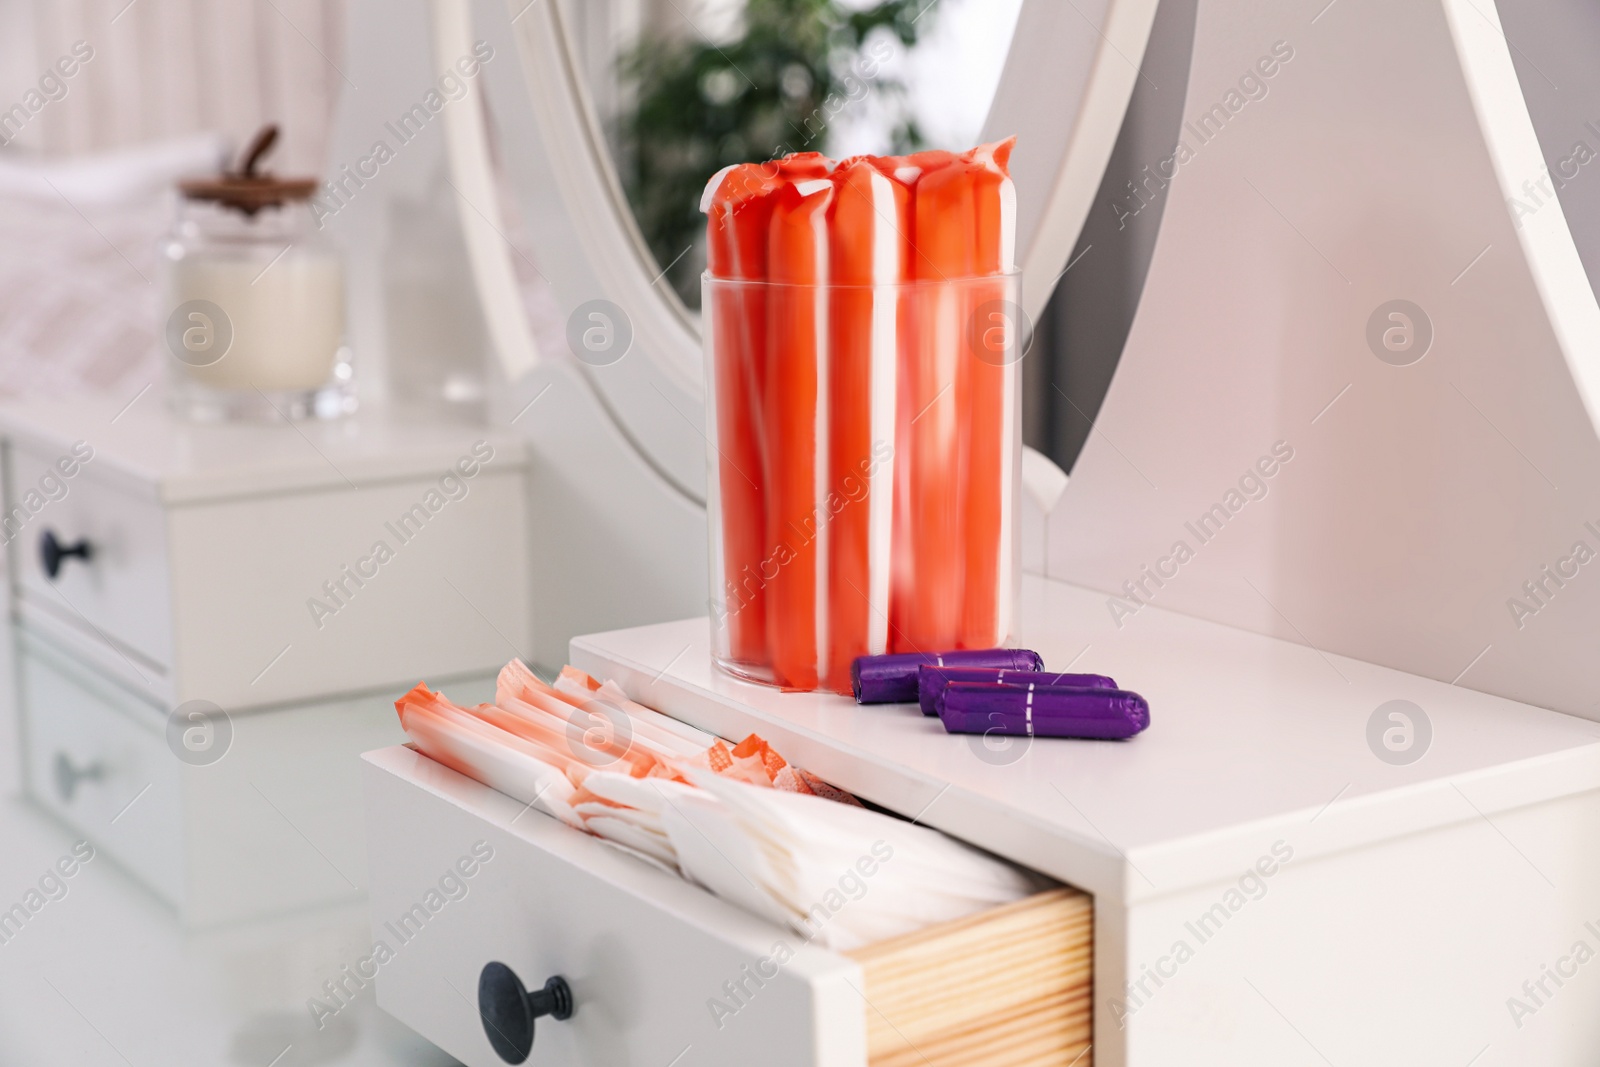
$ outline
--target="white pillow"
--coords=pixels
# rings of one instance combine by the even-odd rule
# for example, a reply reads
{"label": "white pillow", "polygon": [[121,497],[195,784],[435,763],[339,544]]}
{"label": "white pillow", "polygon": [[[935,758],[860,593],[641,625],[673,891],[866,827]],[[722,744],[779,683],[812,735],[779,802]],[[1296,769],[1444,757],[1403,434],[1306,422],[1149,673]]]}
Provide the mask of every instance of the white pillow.
{"label": "white pillow", "polygon": [[217,170],[225,144],[219,136],[204,135],[63,161],[45,161],[7,153],[0,156],[0,394],[70,394],[92,391],[133,397],[163,371],[158,341],[161,276],[158,242],[171,225],[176,202],[173,189],[178,177]]}
{"label": "white pillow", "polygon": [[59,159],[43,158],[21,153],[0,153],[0,197],[58,199],[61,194],[78,206],[113,204],[144,200],[170,190],[179,178],[216,173],[226,162],[227,142],[220,134],[204,133],[78,157]]}

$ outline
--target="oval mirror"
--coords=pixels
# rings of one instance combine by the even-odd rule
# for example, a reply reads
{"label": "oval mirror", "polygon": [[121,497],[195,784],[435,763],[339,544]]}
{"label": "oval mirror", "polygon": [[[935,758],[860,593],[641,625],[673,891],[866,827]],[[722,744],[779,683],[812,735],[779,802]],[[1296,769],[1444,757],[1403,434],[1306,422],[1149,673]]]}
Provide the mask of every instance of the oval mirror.
{"label": "oval mirror", "polygon": [[865,153],[883,154],[929,147],[963,149],[977,142],[1003,69],[1022,0],[614,0],[560,0],[600,127],[636,223],[669,287],[690,309],[699,307],[699,277],[705,266],[703,218],[697,207],[707,177],[725,166],[797,151],[820,151],[838,158]]}

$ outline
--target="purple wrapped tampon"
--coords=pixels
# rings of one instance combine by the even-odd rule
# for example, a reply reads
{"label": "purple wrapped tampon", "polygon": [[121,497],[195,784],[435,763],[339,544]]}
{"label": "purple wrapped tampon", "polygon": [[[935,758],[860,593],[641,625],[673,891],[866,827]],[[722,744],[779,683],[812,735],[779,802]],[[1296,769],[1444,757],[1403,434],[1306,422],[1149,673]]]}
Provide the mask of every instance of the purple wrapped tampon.
{"label": "purple wrapped tampon", "polygon": [[923,664],[918,671],[918,699],[923,715],[938,716],[938,697],[947,683],[953,681],[1015,686],[1028,684],[1106,689],[1118,689],[1115,679],[1095,674],[1079,674],[997,668],[957,667]]}
{"label": "purple wrapped tampon", "polygon": [[988,649],[984,650],[962,650],[937,653],[905,653],[858,657],[852,662],[851,673],[854,694],[858,702],[864,704],[911,702],[918,699],[918,669],[925,664],[956,667],[979,667],[1038,671],[1042,666],[1042,660],[1036,652],[1020,649]]}
{"label": "purple wrapped tampon", "polygon": [[1095,739],[1126,739],[1146,729],[1149,723],[1149,704],[1138,694],[1124,690],[1061,686],[999,686],[987,683],[953,682],[944,687],[940,718],[948,732]]}

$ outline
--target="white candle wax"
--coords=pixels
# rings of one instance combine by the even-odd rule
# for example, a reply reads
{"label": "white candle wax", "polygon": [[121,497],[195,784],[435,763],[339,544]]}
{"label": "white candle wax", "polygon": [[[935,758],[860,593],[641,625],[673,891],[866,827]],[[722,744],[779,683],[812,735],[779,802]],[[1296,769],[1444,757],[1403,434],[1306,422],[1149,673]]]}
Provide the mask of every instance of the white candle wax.
{"label": "white candle wax", "polygon": [[291,248],[275,262],[258,258],[190,254],[170,264],[168,309],[196,300],[208,301],[222,309],[231,327],[232,341],[223,358],[205,366],[186,365],[183,372],[207,386],[231,389],[314,390],[328,383],[344,333],[344,284],[342,264],[338,256],[327,251]]}

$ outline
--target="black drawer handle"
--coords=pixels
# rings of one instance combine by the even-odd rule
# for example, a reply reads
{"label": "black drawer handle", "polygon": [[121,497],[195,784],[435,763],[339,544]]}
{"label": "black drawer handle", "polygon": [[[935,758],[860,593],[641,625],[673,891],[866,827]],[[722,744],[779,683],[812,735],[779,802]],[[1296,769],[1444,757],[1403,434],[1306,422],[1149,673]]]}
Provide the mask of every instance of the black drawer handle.
{"label": "black drawer handle", "polygon": [[478,995],[480,1015],[486,1035],[496,1053],[508,1064],[522,1064],[530,1055],[534,1041],[535,1019],[547,1015],[559,1020],[569,1019],[573,1010],[572,995],[567,982],[559,976],[549,978],[541,990],[529,992],[512,969],[500,962],[490,962],[484,966],[479,978]]}
{"label": "black drawer handle", "polygon": [[73,800],[79,783],[85,781],[99,781],[105,777],[105,767],[97,762],[81,768],[75,766],[65,752],[57,752],[53,767],[56,787],[63,801],[68,804]]}
{"label": "black drawer handle", "polygon": [[86,539],[82,539],[71,545],[63,544],[57,537],[54,531],[47,528],[43,531],[40,541],[40,555],[42,565],[48,577],[53,580],[58,576],[63,560],[75,557],[87,562],[92,558],[93,552],[91,545]]}

